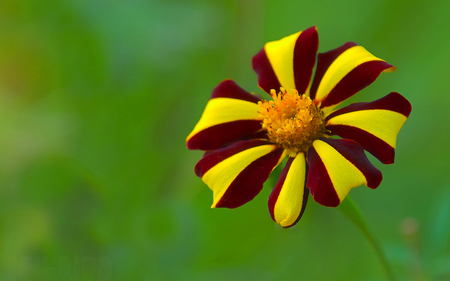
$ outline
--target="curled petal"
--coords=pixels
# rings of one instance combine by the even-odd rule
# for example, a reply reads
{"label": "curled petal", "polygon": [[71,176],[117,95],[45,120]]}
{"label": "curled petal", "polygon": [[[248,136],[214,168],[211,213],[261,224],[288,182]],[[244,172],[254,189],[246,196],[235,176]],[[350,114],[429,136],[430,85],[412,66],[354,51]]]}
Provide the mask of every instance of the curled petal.
{"label": "curled petal", "polygon": [[316,69],[311,87],[310,88],[310,97],[313,101],[316,95],[317,89],[325,73],[329,67],[336,59],[338,57],[345,51],[350,48],[359,45],[354,42],[347,42],[341,46],[337,48],[324,53],[319,53],[318,55]]}
{"label": "curled petal", "polygon": [[283,170],[277,183],[270,196],[268,201],[269,211],[273,220],[281,225],[281,226],[286,228],[294,225],[299,221],[305,210],[309,194],[309,190],[305,187],[305,182],[307,170],[305,155],[303,153],[299,153],[295,158],[289,158],[287,163]]}
{"label": "curled petal", "polygon": [[225,80],[214,89],[212,95],[211,99],[206,106],[204,111],[199,121],[186,139],[187,147],[191,149],[212,150],[217,149],[229,143],[240,139],[246,136],[251,135],[261,130],[261,118],[258,112],[260,109],[256,102],[260,99],[244,90],[231,80]]}
{"label": "curled petal", "polygon": [[411,112],[411,104],[404,97],[397,93],[393,92],[374,102],[355,103],[334,112],[327,117],[326,128],[332,133],[344,138],[351,139],[359,143],[365,149],[385,164],[390,164],[394,162],[395,151],[397,135],[402,126]]}
{"label": "curled petal", "polygon": [[194,170],[196,175],[199,177],[201,177],[213,167],[228,158],[245,150],[255,147],[263,145],[271,144],[263,139],[255,139],[253,140],[239,141],[227,147],[212,151],[207,151],[204,155],[202,159],[197,163]]}
{"label": "curled petal", "polygon": [[376,57],[360,46],[352,42],[348,42],[342,46],[328,52],[319,54],[316,74],[310,92],[310,96],[315,98],[316,104],[321,106],[325,113],[329,112],[340,103],[374,82],[381,72],[393,72],[395,67]]}
{"label": "curled petal", "polygon": [[195,171],[209,187],[213,191],[214,197],[212,208],[220,207],[235,208],[240,206],[252,200],[261,190],[265,182],[272,171],[282,160],[284,156],[283,150],[274,145],[261,140],[252,140],[250,141],[243,141],[219,150],[208,153],[200,160],[196,166]]}
{"label": "curled petal", "polygon": [[258,86],[266,92],[269,93],[271,89],[276,89],[276,90],[280,89],[281,85],[271,65],[264,48],[263,48],[252,58],[252,65],[254,70],[258,76]]}
{"label": "curled petal", "polygon": [[307,185],[315,201],[325,206],[336,207],[344,200],[349,191],[353,188],[361,185],[365,185],[371,188],[378,187],[382,179],[382,175],[380,171],[373,166],[367,158],[362,147],[354,141],[342,139],[321,139],[314,142],[308,153],[309,173],[308,171]]}
{"label": "curled petal", "polygon": [[211,99],[216,98],[229,98],[238,99],[251,102],[254,103],[258,103],[261,99],[258,97],[246,91],[241,87],[234,81],[230,79],[225,79],[227,80],[222,81],[219,85],[214,88],[211,95]]}
{"label": "curled petal", "polygon": [[271,89],[278,91],[281,86],[287,89],[297,89],[300,94],[305,93],[310,84],[313,71],[315,65],[319,41],[316,26],[294,34],[277,41],[268,42],[260,52],[253,57],[252,64],[254,69],[258,76],[258,82],[260,87],[269,94]]}

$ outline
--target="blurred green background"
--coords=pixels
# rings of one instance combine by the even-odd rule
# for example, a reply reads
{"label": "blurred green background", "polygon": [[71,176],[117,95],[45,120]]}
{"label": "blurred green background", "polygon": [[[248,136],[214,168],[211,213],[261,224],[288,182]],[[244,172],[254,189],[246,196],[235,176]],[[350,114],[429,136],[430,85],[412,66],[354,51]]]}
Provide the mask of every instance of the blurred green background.
{"label": "blurred green background", "polygon": [[450,22],[448,1],[323,1],[253,0],[191,1],[1,0],[0,5],[0,224],[0,280],[386,280],[373,249],[356,227],[337,210],[320,206],[311,199],[302,220],[292,229],[283,229],[272,221],[267,210],[267,198],[276,181],[276,176],[269,179],[260,195],[248,204],[235,210],[211,209],[212,193],[192,171],[202,153],[185,149],[185,138],[198,120],[213,88],[223,79],[232,78],[247,90],[261,93],[251,66],[251,58],[267,41],[276,40],[314,25],[318,27],[321,52],[340,46],[346,41],[354,41],[398,67],[394,74],[382,74],[376,82],[352,98],[350,102],[374,100],[396,90],[410,100],[414,110],[399,134],[395,165],[384,166],[371,156],[373,162],[383,173],[385,179],[376,191],[361,186],[351,192],[382,242],[399,280],[450,280],[450,221],[449,128]]}

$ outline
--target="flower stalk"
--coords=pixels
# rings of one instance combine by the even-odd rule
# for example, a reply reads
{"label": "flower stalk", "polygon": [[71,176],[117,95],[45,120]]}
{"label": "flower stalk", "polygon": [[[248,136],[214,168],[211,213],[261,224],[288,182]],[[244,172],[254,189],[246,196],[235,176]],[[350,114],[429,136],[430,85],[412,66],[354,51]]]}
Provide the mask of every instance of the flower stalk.
{"label": "flower stalk", "polygon": [[369,226],[367,221],[364,217],[360,209],[356,203],[351,197],[352,196],[347,195],[346,199],[337,207],[344,215],[358,227],[373,247],[382,265],[388,280],[392,281],[396,280],[392,270],[381,245],[381,244],[370,227]]}

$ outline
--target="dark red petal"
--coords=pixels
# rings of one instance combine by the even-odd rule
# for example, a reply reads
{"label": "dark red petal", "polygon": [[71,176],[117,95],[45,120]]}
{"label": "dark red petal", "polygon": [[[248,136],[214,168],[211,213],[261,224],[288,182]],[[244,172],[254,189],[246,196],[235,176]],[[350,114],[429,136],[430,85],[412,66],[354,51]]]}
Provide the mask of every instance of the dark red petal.
{"label": "dark red petal", "polygon": [[309,168],[306,185],[309,189],[315,201],[322,205],[331,207],[335,207],[340,204],[340,200],[335,190],[332,182],[329,176],[325,166],[315,149],[312,145],[308,151],[308,160]]}
{"label": "dark red petal", "polygon": [[238,140],[245,137],[256,133],[261,130],[261,121],[255,120],[238,120],[240,121],[235,121],[221,124],[210,127],[201,131],[188,140],[187,145],[187,149],[213,150],[221,148],[225,145]]}
{"label": "dark red petal", "polygon": [[378,187],[382,180],[382,173],[376,168],[372,164],[364,153],[364,149],[357,143],[351,140],[345,139],[320,139],[329,144],[350,162],[363,174],[367,181],[367,187],[374,189]]}
{"label": "dark red petal", "polygon": [[316,61],[317,52],[319,44],[318,34],[315,26],[314,26],[303,31],[297,39],[294,49],[293,65],[294,71],[294,75],[295,85],[297,90],[300,94],[305,93],[308,87],[311,82],[312,75]]}
{"label": "dark red petal", "polygon": [[267,130],[262,130],[260,131],[255,133],[244,137],[238,140],[245,140],[262,139],[268,139]]}
{"label": "dark red petal", "polygon": [[[394,161],[395,153],[395,149],[384,141],[383,140],[368,132],[359,128],[346,125],[327,125],[326,127],[332,134],[337,135],[343,138],[354,140],[383,163],[386,164],[392,164]],[[408,100],[398,93],[392,92],[386,96],[373,102],[367,102],[355,103],[334,112],[327,117],[326,120],[327,121],[339,115],[351,112],[367,110],[381,109],[382,110],[388,110],[399,113],[407,117],[409,116],[412,108]]]}
{"label": "dark red petal", "polygon": [[265,92],[270,93],[271,88],[277,91],[280,89],[281,85],[270,63],[266,53],[264,46],[252,59],[252,66],[258,77],[258,84]]}
{"label": "dark red petal", "polygon": [[270,174],[279,162],[280,158],[283,153],[283,149],[278,149],[254,161],[241,172],[234,180],[228,188],[225,193],[215,207],[237,208],[250,201],[262,190],[263,184],[268,178]]}
{"label": "dark red petal", "polygon": [[260,98],[246,91],[238,85],[235,81],[229,79],[222,81],[220,84],[215,87],[212,93],[211,98],[230,98],[244,100],[251,102],[256,103],[261,100]]}
{"label": "dark red petal", "polygon": [[393,66],[383,61],[369,61],[359,65],[351,71],[341,80],[337,84],[324,99],[321,106],[322,108],[338,104],[343,101],[352,96],[369,85],[376,80],[383,70],[384,70],[389,68]]}
{"label": "dark red petal", "polygon": [[[288,160],[285,166],[282,171],[275,187],[272,191],[269,197],[268,202],[269,213],[270,213],[272,219],[276,222],[274,212],[275,205],[278,199],[278,197],[286,179],[287,174],[294,159],[295,158],[288,158]],[[303,186],[304,190],[304,194],[303,199],[301,211],[296,221],[288,227],[286,228],[289,228],[295,225],[300,219],[305,211],[309,195],[309,190],[306,186]],[[306,171],[307,175],[308,171]],[[301,187],[299,186],[299,188],[303,188]]]}
{"label": "dark red petal", "polygon": [[392,92],[387,95],[377,100],[370,102],[366,102],[354,103],[350,105],[340,109],[334,112],[325,119],[328,120],[336,116],[346,113],[357,111],[375,109],[381,109],[388,110],[400,113],[407,117],[409,116],[412,109],[411,105],[407,99],[400,94],[395,92]]}
{"label": "dark red petal", "polygon": [[199,177],[201,177],[210,169],[227,158],[228,158],[238,153],[253,147],[268,144],[268,142],[263,140],[250,140],[246,141],[240,141],[229,146],[224,148],[212,151],[206,153],[200,161],[196,164],[195,169],[195,174]]}
{"label": "dark red petal", "polygon": [[272,219],[276,222],[274,215],[274,209],[276,201],[277,201],[278,197],[287,175],[290,167],[294,159],[294,158],[289,157],[286,164],[281,173],[275,187],[272,191],[269,197],[268,202],[269,212],[270,214]]}
{"label": "dark red petal", "polygon": [[316,71],[314,77],[312,85],[310,91],[310,96],[312,100],[314,100],[318,87],[325,73],[328,68],[338,56],[340,56],[343,52],[352,47],[357,45],[359,45],[353,42],[346,42],[345,44],[337,48],[324,53],[319,53],[318,55]]}
{"label": "dark red petal", "polygon": [[331,132],[331,134],[339,136],[346,139],[350,139],[360,144],[363,148],[369,152],[384,164],[390,164],[394,163],[395,149],[391,146],[379,138],[359,128],[345,125],[329,125],[325,128]]}

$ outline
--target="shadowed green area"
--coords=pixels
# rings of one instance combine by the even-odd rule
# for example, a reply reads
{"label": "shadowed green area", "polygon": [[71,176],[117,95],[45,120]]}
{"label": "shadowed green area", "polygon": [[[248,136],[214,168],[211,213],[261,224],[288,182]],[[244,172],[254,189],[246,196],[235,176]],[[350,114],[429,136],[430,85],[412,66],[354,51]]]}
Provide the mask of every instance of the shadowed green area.
{"label": "shadowed green area", "polygon": [[172,1],[2,0],[0,4],[0,215],[0,280],[386,280],[374,251],[359,230],[336,209],[323,207],[310,200],[302,220],[292,229],[283,229],[272,221],[267,210],[267,199],[276,181],[277,170],[255,200],[238,209],[210,209],[213,194],[192,171],[202,153],[185,149],[185,138],[198,120],[213,88],[223,79],[231,78],[247,90],[260,93],[250,62],[265,42],[278,39],[314,25],[318,27],[321,51],[327,51],[349,41],[357,42],[376,55],[397,66],[397,72],[382,74],[376,82],[352,98],[348,102],[371,101],[396,90],[408,98],[414,107],[412,113],[398,136],[395,165],[385,166],[370,156],[385,178],[377,190],[360,187],[350,192],[380,239],[399,280],[450,280],[450,178],[449,174],[450,100],[449,90],[450,1],[256,1],[205,1]]}

